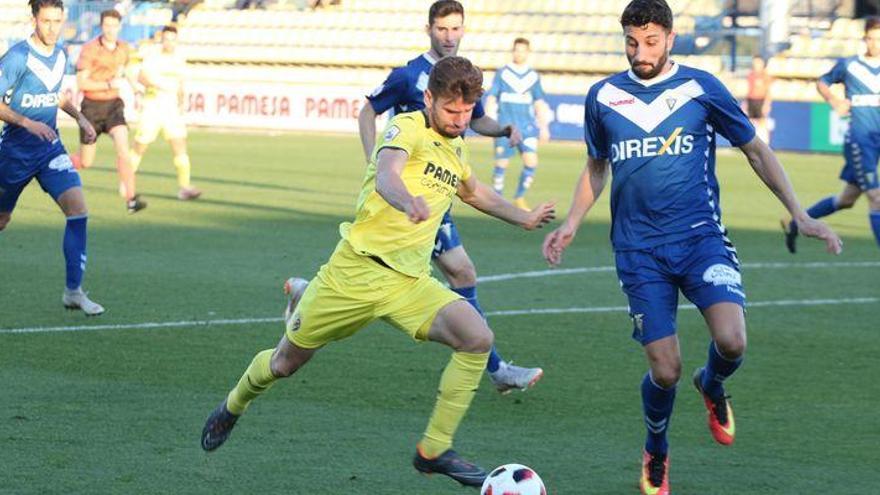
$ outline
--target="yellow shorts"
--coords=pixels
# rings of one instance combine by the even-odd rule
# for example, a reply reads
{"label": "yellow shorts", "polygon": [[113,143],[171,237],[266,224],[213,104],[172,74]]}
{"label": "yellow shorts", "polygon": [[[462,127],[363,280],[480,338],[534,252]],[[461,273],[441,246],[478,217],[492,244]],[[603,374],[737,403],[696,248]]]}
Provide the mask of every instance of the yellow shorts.
{"label": "yellow shorts", "polygon": [[134,138],[136,142],[143,144],[150,144],[156,139],[161,129],[165,140],[186,138],[187,134],[186,126],[176,102],[165,98],[148,99],[143,101],[143,109]]}
{"label": "yellow shorts", "polygon": [[462,297],[431,277],[413,278],[384,266],[369,257],[357,254],[346,240],[341,240],[330,259],[311,281],[286,329],[288,339],[301,348],[314,349],[351,336],[369,323],[380,318],[393,325],[417,340],[426,340],[432,322],[441,308]]}

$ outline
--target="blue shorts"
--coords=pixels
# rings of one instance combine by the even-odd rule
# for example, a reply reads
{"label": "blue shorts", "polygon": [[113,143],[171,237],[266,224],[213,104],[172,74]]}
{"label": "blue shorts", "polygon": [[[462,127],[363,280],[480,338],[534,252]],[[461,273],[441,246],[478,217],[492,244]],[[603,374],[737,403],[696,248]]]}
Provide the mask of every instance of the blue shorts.
{"label": "blue shorts", "polygon": [[32,164],[16,159],[0,156],[0,212],[12,212],[23,189],[36,177],[43,190],[56,200],[66,191],[74,187],[81,187],[82,183],[68,155],[63,150],[59,153],[53,154],[41,160],[37,167],[31,167]]}
{"label": "blue shorts", "polygon": [[668,336],[675,334],[679,289],[700,311],[720,302],[732,302],[744,307],[746,298],[734,248],[726,237],[719,235],[708,235],[665,244],[650,249],[615,252],[617,271],[623,291],[628,296],[630,316],[633,322],[633,338],[644,345]]}
{"label": "blue shorts", "polygon": [[522,142],[515,147],[511,147],[509,138],[504,137],[500,138],[495,138],[494,143],[495,155],[495,159],[507,159],[514,155],[514,151],[518,150],[520,154],[527,152],[537,153],[538,147],[538,131],[536,126],[531,124],[522,127],[518,126],[523,136]]}
{"label": "blue shorts", "polygon": [[431,259],[436,259],[444,253],[461,245],[461,241],[456,227],[451,215],[451,207],[444,215],[435,240],[435,246],[432,252]]}
{"label": "blue shorts", "polygon": [[844,148],[845,163],[839,177],[846,182],[857,186],[863,191],[879,188],[877,175],[878,159],[880,155],[880,144],[874,140],[858,139],[847,132]]}

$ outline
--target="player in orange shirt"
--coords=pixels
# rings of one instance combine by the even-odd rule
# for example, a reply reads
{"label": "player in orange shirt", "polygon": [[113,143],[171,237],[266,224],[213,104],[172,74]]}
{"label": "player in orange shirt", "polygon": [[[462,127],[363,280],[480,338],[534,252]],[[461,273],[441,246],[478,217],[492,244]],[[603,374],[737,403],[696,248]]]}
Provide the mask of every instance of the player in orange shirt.
{"label": "player in orange shirt", "polygon": [[[125,83],[122,75],[129,60],[130,46],[125,42],[117,38],[121,27],[121,15],[115,10],[111,9],[101,12],[101,35],[83,46],[77,65],[77,83],[84,96],[81,106],[81,112],[91,123],[98,135],[105,132],[112,137],[116,154],[116,166],[120,180],[120,190],[126,199],[128,213],[134,213],[146,207],[146,203],[136,194],[135,175],[130,163],[128,135],[128,130],[124,115],[124,103],[119,96],[119,86]],[[72,156],[75,168],[89,168],[94,162],[96,150],[95,140],[89,143],[84,140],[81,131],[80,148],[79,153]]]}

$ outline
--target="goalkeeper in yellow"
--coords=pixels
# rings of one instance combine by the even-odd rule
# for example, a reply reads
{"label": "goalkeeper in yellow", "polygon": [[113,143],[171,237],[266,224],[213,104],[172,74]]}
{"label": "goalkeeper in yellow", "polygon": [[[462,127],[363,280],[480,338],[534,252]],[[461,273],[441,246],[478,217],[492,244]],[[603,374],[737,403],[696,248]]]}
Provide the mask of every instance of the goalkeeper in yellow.
{"label": "goalkeeper in yellow", "polygon": [[359,199],[355,221],[340,225],[341,239],[331,257],[311,282],[295,278],[286,315],[286,332],[275,348],[259,352],[231,392],[209,416],[202,431],[201,447],[210,452],[225,442],[235,424],[251,402],[279,379],[292,375],[326,344],[349,337],[379,317],[419,341],[434,341],[453,348],[452,356],[442,375],[435,407],[412,461],[418,472],[444,474],[464,485],[480,487],[487,474],[482,468],[463,459],[452,449],[453,436],[465,414],[478,387],[495,336],[471,304],[430,276],[430,257],[439,224],[455,195],[478,210],[530,231],[554,219],[554,204],[545,203],[528,212],[513,206],[472,175],[465,144],[461,137],[468,127],[472,110],[482,93],[482,73],[465,58],[448,56],[437,63],[431,72],[425,94],[425,110],[396,115],[385,128],[383,140],[375,147]]}

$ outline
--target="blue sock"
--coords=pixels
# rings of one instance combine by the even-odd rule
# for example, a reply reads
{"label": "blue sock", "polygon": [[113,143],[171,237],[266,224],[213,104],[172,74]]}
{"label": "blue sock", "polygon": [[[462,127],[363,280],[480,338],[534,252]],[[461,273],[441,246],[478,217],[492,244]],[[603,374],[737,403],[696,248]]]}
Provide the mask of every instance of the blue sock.
{"label": "blue sock", "polygon": [[714,341],[711,341],[709,346],[708,359],[701,380],[701,386],[704,392],[711,398],[717,398],[724,394],[723,384],[724,380],[733,374],[739,367],[743,361],[742,356],[733,360],[726,358],[720,354]]}
{"label": "blue sock", "polygon": [[493,170],[493,189],[499,194],[503,193],[506,168],[496,166]]}
{"label": "blue sock", "polygon": [[807,214],[812,218],[817,219],[827,216],[838,210],[836,203],[836,196],[829,196],[817,202],[807,210]]}
{"label": "blue sock", "polygon": [[645,449],[650,453],[657,454],[664,454],[668,452],[667,432],[673,408],[676,391],[676,386],[665,389],[653,382],[649,371],[644,377],[641,385],[641,389],[645,423],[647,430]]}
{"label": "blue sock", "polygon": [[81,286],[86,265],[87,221],[87,215],[67,217],[65,232],[63,242],[63,251],[66,263],[66,287],[71,290],[79,288]]}
{"label": "blue sock", "polygon": [[[478,312],[483,317],[483,312],[477,300],[477,291],[476,286],[470,286],[468,287],[452,288],[452,290],[467,300]],[[491,373],[497,371],[500,365],[503,360],[494,345],[492,346],[487,364],[487,370]]]}
{"label": "blue sock", "polygon": [[520,176],[518,187],[516,193],[514,197],[519,198],[523,197],[533,182],[533,178],[535,173],[535,167],[530,167],[524,166],[522,172]]}
{"label": "blue sock", "polygon": [[880,210],[875,211],[870,211],[869,216],[871,227],[875,236],[876,241],[880,246]]}

